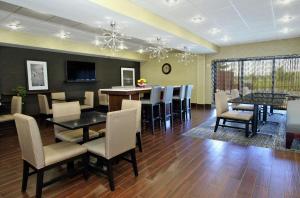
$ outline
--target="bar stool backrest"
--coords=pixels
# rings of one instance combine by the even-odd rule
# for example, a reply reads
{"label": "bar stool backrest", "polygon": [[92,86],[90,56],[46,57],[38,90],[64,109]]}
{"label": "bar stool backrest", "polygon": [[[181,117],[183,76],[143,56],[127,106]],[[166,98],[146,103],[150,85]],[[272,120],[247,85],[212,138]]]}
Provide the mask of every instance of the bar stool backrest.
{"label": "bar stool backrest", "polygon": [[161,89],[161,87],[159,86],[156,86],[152,87],[152,88],[150,96],[150,101],[152,105],[154,105],[160,103]]}
{"label": "bar stool backrest", "polygon": [[185,85],[181,85],[180,88],[179,96],[180,100],[184,100],[186,91],[186,87],[188,86]]}
{"label": "bar stool backrest", "polygon": [[186,99],[191,99],[192,92],[193,86],[194,85],[186,85],[185,98]]}
{"label": "bar stool backrest", "polygon": [[164,89],[163,101],[165,104],[172,103],[173,95],[173,90],[174,90],[173,86],[166,86]]}

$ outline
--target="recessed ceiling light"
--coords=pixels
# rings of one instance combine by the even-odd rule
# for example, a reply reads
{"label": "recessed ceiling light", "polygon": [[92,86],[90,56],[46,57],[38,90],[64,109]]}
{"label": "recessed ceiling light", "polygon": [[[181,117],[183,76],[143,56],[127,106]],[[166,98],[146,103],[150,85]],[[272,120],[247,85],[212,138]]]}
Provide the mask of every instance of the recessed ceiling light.
{"label": "recessed ceiling light", "polygon": [[286,28],[281,29],[280,32],[286,34],[292,31],[292,29],[286,27]]}
{"label": "recessed ceiling light", "polygon": [[293,19],[294,21],[294,17],[289,15],[286,15],[279,19],[280,22],[287,23],[291,22]]}
{"label": "recessed ceiling light", "polygon": [[69,32],[62,31],[58,33],[57,32],[56,36],[62,39],[65,39],[70,38],[71,33]]}
{"label": "recessed ceiling light", "polygon": [[103,43],[99,40],[97,39],[96,38],[93,42],[94,45],[98,46],[102,44]]}
{"label": "recessed ceiling light", "polygon": [[143,54],[145,52],[144,49],[140,48],[142,49],[137,50],[138,53]]}
{"label": "recessed ceiling light", "polygon": [[15,22],[12,22],[6,25],[7,27],[13,30],[17,30],[23,28],[21,25],[22,24],[18,21],[13,21]]}
{"label": "recessed ceiling light", "polygon": [[164,3],[169,6],[171,6],[178,5],[180,2],[180,0],[164,0]]}
{"label": "recessed ceiling light", "polygon": [[218,28],[213,28],[209,30],[209,33],[213,35],[215,35],[221,32],[222,31]]}
{"label": "recessed ceiling light", "polygon": [[120,42],[120,46],[119,44],[118,49],[122,50],[127,49],[129,48],[125,45],[124,46],[124,42]]}
{"label": "recessed ceiling light", "polygon": [[221,40],[221,41],[226,42],[227,42],[232,39],[228,36],[226,35],[222,37]]}
{"label": "recessed ceiling light", "polygon": [[287,5],[293,2],[295,0],[278,0],[277,3],[283,5]]}
{"label": "recessed ceiling light", "polygon": [[197,15],[193,17],[192,16],[191,20],[193,23],[197,23],[197,24],[201,23],[205,20],[202,16],[198,15]]}

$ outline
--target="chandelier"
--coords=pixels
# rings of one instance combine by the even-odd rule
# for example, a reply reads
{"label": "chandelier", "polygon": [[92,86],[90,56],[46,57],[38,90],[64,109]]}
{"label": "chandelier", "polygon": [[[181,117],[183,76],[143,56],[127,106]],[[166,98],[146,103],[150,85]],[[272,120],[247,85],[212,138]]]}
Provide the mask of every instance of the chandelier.
{"label": "chandelier", "polygon": [[178,62],[180,62],[186,64],[190,63],[194,61],[193,58],[193,57],[197,56],[189,51],[191,50],[187,48],[189,47],[184,46],[183,48],[183,52],[177,53],[176,55],[178,58]]}
{"label": "chandelier", "polygon": [[131,39],[128,37],[124,36],[124,34],[120,33],[118,29],[117,30],[117,25],[115,21],[111,21],[110,26],[110,31],[109,31],[105,33],[101,36],[99,36],[103,38],[103,43],[102,47],[105,48],[109,49],[116,52],[117,51],[125,49],[127,49],[127,48],[124,43],[124,39]]}
{"label": "chandelier", "polygon": [[166,48],[166,43],[162,41],[163,40],[159,37],[158,36],[155,40],[151,42],[149,42],[155,46],[150,46],[146,48],[146,51],[150,53],[149,54],[150,59],[154,59],[157,58],[159,62],[164,59],[168,58],[168,52],[170,52],[170,49]]}

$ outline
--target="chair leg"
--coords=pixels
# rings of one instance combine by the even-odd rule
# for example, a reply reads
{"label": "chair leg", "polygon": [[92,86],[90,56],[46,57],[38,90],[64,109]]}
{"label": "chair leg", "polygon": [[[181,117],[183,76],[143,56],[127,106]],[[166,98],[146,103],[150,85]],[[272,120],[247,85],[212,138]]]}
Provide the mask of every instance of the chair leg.
{"label": "chair leg", "polygon": [[131,156],[132,164],[135,176],[138,176],[137,162],[136,159],[135,149],[132,149],[130,152]]}
{"label": "chair leg", "polygon": [[24,159],[23,162],[23,171],[22,186],[22,192],[26,192],[28,179],[29,173],[29,165]]}
{"label": "chair leg", "polygon": [[37,170],[37,174],[36,189],[36,198],[38,198],[42,197],[42,193],[43,183],[44,170]]}
{"label": "chair leg", "polygon": [[225,125],[227,120],[225,119],[223,119],[223,125]]}
{"label": "chair leg", "polygon": [[289,149],[291,148],[294,137],[294,134],[292,133],[286,132],[286,148]]}
{"label": "chair leg", "polygon": [[83,171],[83,175],[85,180],[88,180],[89,175],[88,171],[89,157],[88,153],[87,153],[83,155],[82,159],[84,167]]}
{"label": "chair leg", "polygon": [[191,120],[191,101],[192,100],[188,99],[189,103],[188,102],[189,108],[189,114]]}
{"label": "chair leg", "polygon": [[171,127],[173,127],[173,103],[170,103],[170,117]]}
{"label": "chair leg", "polygon": [[151,120],[152,134],[154,134],[155,121],[154,118],[154,106],[151,105]]}
{"label": "chair leg", "polygon": [[215,133],[217,130],[219,125],[220,119],[221,118],[217,117],[214,131]]}
{"label": "chair leg", "polygon": [[112,161],[110,160],[108,160],[107,166],[107,170],[109,182],[110,187],[111,191],[114,191],[115,189],[113,175]]}
{"label": "chair leg", "polygon": [[162,117],[161,116],[161,107],[159,103],[158,106],[158,117],[159,119],[160,131],[162,127],[161,124]]}
{"label": "chair leg", "polygon": [[183,115],[182,110],[182,102],[184,101],[180,100],[179,102],[180,104],[180,108],[179,106],[180,110],[180,118],[181,124],[183,122],[183,118],[182,113]]}
{"label": "chair leg", "polygon": [[167,114],[167,106],[164,102],[164,128],[166,132],[166,126],[167,118],[166,120]]}
{"label": "chair leg", "polygon": [[136,139],[138,147],[140,152],[142,152],[142,145],[141,136],[141,132],[137,132],[139,133],[136,133]]}
{"label": "chair leg", "polygon": [[249,123],[246,123],[245,132],[245,136],[248,137],[249,137]]}

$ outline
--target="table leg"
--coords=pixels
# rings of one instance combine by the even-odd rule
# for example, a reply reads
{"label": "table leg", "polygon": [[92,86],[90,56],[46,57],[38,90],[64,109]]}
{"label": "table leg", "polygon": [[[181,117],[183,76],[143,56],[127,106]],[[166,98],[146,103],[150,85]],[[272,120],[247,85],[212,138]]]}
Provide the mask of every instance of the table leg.
{"label": "table leg", "polygon": [[83,127],[83,143],[85,143],[89,141],[89,127]]}
{"label": "table leg", "polygon": [[252,132],[254,136],[257,132],[258,120],[258,116],[259,106],[256,104],[254,104],[253,119],[252,128]]}
{"label": "table leg", "polygon": [[263,105],[263,121],[266,122],[267,120],[267,108],[268,106],[267,105]]}

